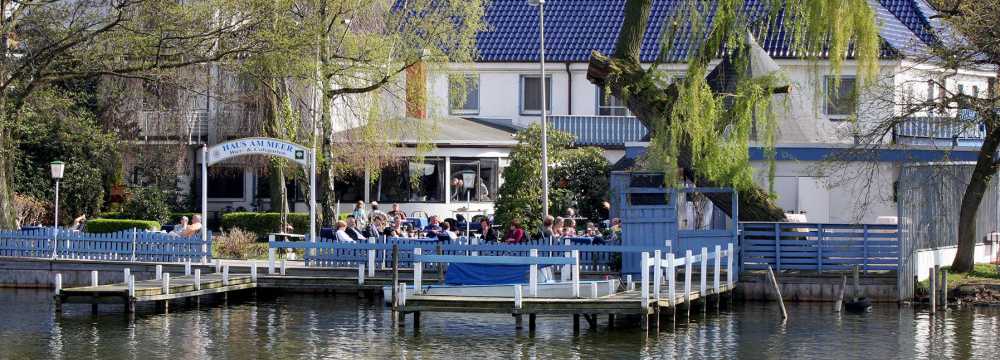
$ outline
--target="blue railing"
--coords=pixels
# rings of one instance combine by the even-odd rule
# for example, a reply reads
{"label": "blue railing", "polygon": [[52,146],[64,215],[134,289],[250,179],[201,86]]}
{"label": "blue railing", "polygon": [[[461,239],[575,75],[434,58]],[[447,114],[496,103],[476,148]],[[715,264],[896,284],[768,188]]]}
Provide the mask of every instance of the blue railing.
{"label": "blue railing", "polygon": [[582,146],[623,146],[627,142],[641,141],[648,134],[648,130],[636,117],[616,116],[587,116],[555,115],[548,118],[554,129],[570,133],[575,136],[575,144]]}
{"label": "blue railing", "polygon": [[669,250],[666,246],[625,246],[618,244],[566,244],[550,245],[546,242],[536,241],[514,244],[495,243],[475,244],[464,238],[451,241],[439,241],[427,239],[385,238],[373,238],[365,242],[352,242],[322,241],[315,243],[307,242],[270,242],[269,247],[276,249],[305,249],[304,259],[308,266],[327,267],[352,267],[369,262],[372,255],[377,267],[386,269],[391,267],[391,252],[394,245],[399,248],[399,263],[402,268],[411,268],[414,261],[413,250],[419,248],[426,255],[485,256],[529,256],[532,249],[537,250],[541,257],[565,257],[566,253],[575,250],[580,251],[580,266],[585,271],[613,271],[620,268],[621,253],[632,253],[651,252],[658,250],[665,252]]}
{"label": "blue railing", "polygon": [[787,270],[810,271],[838,271],[849,270],[856,266],[865,271],[874,271],[897,270],[899,261],[898,225],[791,223],[752,222],[740,222],[741,234],[740,236],[743,268],[747,270],[757,270],[766,269],[769,264],[775,271]]}
{"label": "blue railing", "polygon": [[148,232],[131,230],[112,233],[90,233],[70,231],[61,228],[57,233],[51,228],[25,231],[0,231],[0,256],[46,258],[117,261],[166,262],[199,262],[211,259],[211,232],[206,243],[199,237],[185,238],[158,232]]}

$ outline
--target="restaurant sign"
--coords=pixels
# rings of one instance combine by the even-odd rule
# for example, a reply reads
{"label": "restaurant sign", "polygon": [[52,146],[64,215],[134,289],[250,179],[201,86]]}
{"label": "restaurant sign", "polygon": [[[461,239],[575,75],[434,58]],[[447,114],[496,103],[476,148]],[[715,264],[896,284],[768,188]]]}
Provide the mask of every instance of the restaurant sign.
{"label": "restaurant sign", "polygon": [[212,165],[219,162],[233,157],[245,155],[268,155],[286,158],[307,167],[311,151],[307,148],[303,146],[285,141],[271,138],[255,137],[234,140],[218,144],[209,148],[207,165]]}

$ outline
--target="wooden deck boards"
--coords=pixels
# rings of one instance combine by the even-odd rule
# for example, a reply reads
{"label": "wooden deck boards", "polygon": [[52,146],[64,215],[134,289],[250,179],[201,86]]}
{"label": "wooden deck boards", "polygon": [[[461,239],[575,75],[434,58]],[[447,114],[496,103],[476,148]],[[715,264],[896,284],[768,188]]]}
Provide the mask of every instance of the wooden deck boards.
{"label": "wooden deck boards", "polygon": [[131,301],[139,302],[176,299],[247,289],[257,287],[249,275],[230,275],[228,285],[223,285],[223,275],[216,273],[201,275],[201,286],[199,290],[195,290],[195,280],[193,276],[181,276],[170,278],[169,293],[163,293],[163,280],[150,280],[136,281],[134,285],[135,291],[135,298],[129,299],[127,283],[118,283],[95,286],[88,286],[62,289],[58,295],[62,303],[121,303]]}

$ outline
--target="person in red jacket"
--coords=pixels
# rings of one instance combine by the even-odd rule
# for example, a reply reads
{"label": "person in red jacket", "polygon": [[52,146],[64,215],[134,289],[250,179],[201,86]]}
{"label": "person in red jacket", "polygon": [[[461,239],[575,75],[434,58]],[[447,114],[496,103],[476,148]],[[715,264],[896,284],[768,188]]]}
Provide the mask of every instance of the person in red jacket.
{"label": "person in red jacket", "polygon": [[507,232],[504,236],[504,242],[511,243],[518,243],[522,242],[526,240],[524,231],[521,227],[519,220],[513,219],[511,223],[509,228]]}

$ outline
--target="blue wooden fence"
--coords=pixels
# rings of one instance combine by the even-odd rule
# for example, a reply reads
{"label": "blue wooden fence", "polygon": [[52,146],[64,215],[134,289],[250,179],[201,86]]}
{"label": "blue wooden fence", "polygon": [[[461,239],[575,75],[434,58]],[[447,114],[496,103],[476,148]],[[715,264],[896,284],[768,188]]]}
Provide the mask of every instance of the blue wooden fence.
{"label": "blue wooden fence", "polygon": [[897,225],[853,224],[785,223],[757,222],[741,222],[740,244],[742,255],[743,268],[749,270],[766,269],[769,264],[775,271],[786,270],[815,271],[819,272],[849,270],[856,266],[865,271],[897,270],[899,261],[899,243]]}
{"label": "blue wooden fence", "polygon": [[211,259],[211,232],[207,243],[203,243],[200,237],[183,238],[159,232],[127,231],[101,234],[69,231],[61,229],[56,233],[52,228],[26,231],[0,231],[0,256],[48,258],[97,260],[119,261],[166,262],[198,262]]}
{"label": "blue wooden fence", "polygon": [[546,242],[534,241],[515,244],[495,243],[473,244],[464,238],[451,241],[439,241],[428,239],[419,239],[382,237],[370,239],[366,242],[340,242],[324,239],[316,243],[304,242],[271,242],[269,247],[279,249],[305,249],[304,259],[308,266],[327,267],[352,267],[368,262],[368,251],[375,251],[376,262],[382,269],[391,267],[391,250],[395,244],[400,250],[399,262],[401,267],[408,268],[413,266],[413,249],[420,248],[424,255],[430,254],[468,256],[529,256],[530,250],[538,250],[541,257],[562,257],[568,251],[579,250],[581,269],[585,271],[612,271],[618,269],[622,254],[649,252],[656,250],[667,251],[666,246],[625,246],[617,244],[568,244],[550,245]]}

